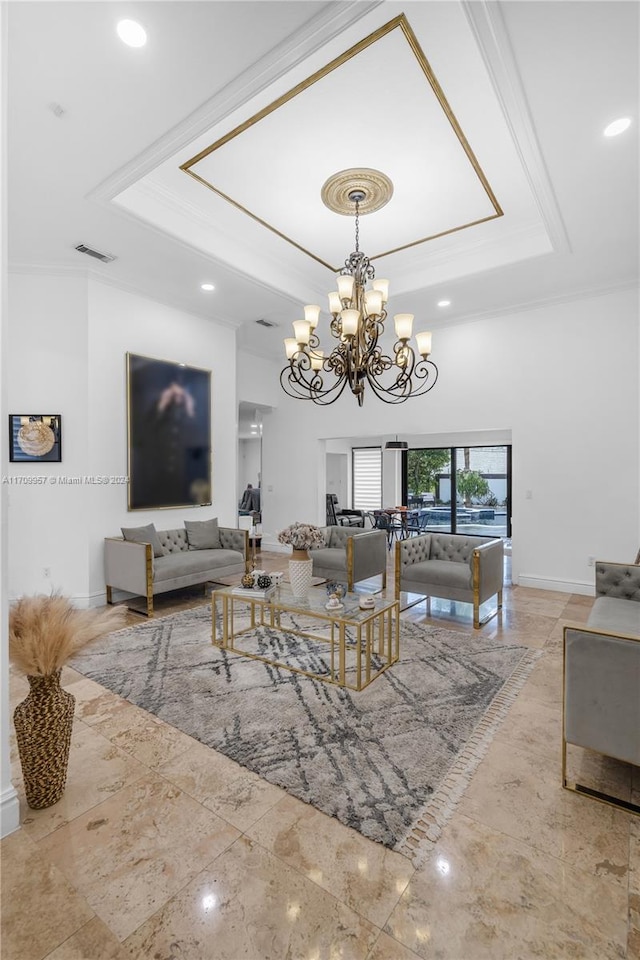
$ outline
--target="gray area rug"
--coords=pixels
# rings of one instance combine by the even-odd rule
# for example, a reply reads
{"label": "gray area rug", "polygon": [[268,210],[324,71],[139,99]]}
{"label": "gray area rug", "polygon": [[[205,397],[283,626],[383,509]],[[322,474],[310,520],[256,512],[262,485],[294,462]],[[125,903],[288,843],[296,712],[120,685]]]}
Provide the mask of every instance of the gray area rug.
{"label": "gray area rug", "polygon": [[[71,663],[77,671],[372,839],[412,854],[426,837],[434,841],[460,793],[536,658],[527,648],[473,634],[401,622],[400,660],[362,692],[354,692],[211,646],[211,608],[203,606],[118,631],[90,646]],[[277,658],[321,669],[322,645],[310,650],[303,641],[267,628],[260,628],[252,639],[263,653],[277,652]]]}

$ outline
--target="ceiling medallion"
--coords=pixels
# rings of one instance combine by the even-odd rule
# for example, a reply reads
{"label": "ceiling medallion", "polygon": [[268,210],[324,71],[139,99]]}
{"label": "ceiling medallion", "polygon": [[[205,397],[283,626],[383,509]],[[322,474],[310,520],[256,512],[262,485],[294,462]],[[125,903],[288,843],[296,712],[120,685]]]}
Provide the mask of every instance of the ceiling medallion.
{"label": "ceiling medallion", "polygon": [[[321,308],[317,305],[305,305],[305,319],[293,322],[294,336],[284,340],[288,363],[280,373],[281,386],[288,395],[298,399],[309,399],[320,405],[332,404],[348,385],[362,407],[367,382],[378,398],[390,404],[401,403],[412,397],[424,395],[434,386],[438,375],[437,367],[429,358],[431,350],[431,332],[416,333],[417,355],[410,343],[414,316],[410,314],[394,314],[396,338],[392,357],[383,353],[379,342],[386,322],[389,280],[375,279],[375,268],[359,248],[359,215],[368,196],[364,189],[352,186],[347,196],[355,222],[355,250],[347,259],[337,278],[337,290],[329,293],[330,333],[338,342],[326,357],[316,332]],[[322,200],[338,212],[344,212],[327,201],[331,190],[328,186],[350,171],[344,171],[328,180],[322,189]],[[377,198],[370,209],[379,209],[390,198],[390,194],[384,199]],[[375,171],[366,171],[386,180],[392,192],[391,180]],[[364,289],[368,280],[372,285],[370,289]]]}
{"label": "ceiling medallion", "polygon": [[338,172],[327,179],[321,190],[321,197],[324,204],[333,211],[342,215],[353,216],[354,206],[351,195],[356,191],[363,196],[359,204],[359,214],[364,215],[374,212],[382,208],[391,198],[393,194],[393,183],[384,173],[370,168],[352,168]]}

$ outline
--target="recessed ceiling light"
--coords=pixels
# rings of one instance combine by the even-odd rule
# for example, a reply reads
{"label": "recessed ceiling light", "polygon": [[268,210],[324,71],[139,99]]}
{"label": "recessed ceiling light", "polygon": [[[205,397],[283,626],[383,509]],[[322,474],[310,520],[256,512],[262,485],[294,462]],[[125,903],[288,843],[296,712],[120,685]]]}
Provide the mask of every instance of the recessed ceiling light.
{"label": "recessed ceiling light", "polygon": [[442,301],[438,301],[437,306],[441,307],[445,307],[450,305],[452,301],[448,300],[440,300]]}
{"label": "recessed ceiling light", "polygon": [[141,47],[145,45],[147,40],[146,30],[136,21],[126,19],[120,21],[117,25],[117,32],[121,40],[126,44],[132,47]]}
{"label": "recessed ceiling light", "polygon": [[212,291],[216,288],[213,284],[209,283],[205,283],[201,284],[201,289],[205,291]]}
{"label": "recessed ceiling light", "polygon": [[608,125],[603,132],[605,137],[613,137],[622,133],[628,129],[631,123],[631,118],[619,118]]}

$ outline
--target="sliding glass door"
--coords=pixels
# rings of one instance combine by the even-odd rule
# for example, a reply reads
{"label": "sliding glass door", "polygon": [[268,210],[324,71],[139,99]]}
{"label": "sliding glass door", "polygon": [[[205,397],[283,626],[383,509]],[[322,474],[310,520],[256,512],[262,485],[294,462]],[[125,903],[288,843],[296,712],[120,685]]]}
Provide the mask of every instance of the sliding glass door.
{"label": "sliding glass door", "polygon": [[403,454],[403,485],[404,503],[421,517],[421,524],[424,531],[462,533],[471,535],[511,537],[511,445],[500,446],[410,449]]}

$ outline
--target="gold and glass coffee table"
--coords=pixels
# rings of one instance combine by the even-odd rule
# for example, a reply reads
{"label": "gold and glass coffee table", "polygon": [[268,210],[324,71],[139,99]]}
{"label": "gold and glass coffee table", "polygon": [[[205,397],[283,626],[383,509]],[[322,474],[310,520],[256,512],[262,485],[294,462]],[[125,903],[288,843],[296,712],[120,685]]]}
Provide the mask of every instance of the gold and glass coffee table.
{"label": "gold and glass coffee table", "polygon": [[399,638],[400,622],[398,601],[375,596],[375,608],[359,609],[359,595],[351,592],[342,598],[342,608],[335,610],[326,609],[327,597],[324,587],[311,588],[308,599],[294,598],[289,585],[283,584],[267,600],[247,593],[238,594],[233,586],[212,591],[212,643],[218,647],[323,681],[360,691],[399,660]]}

